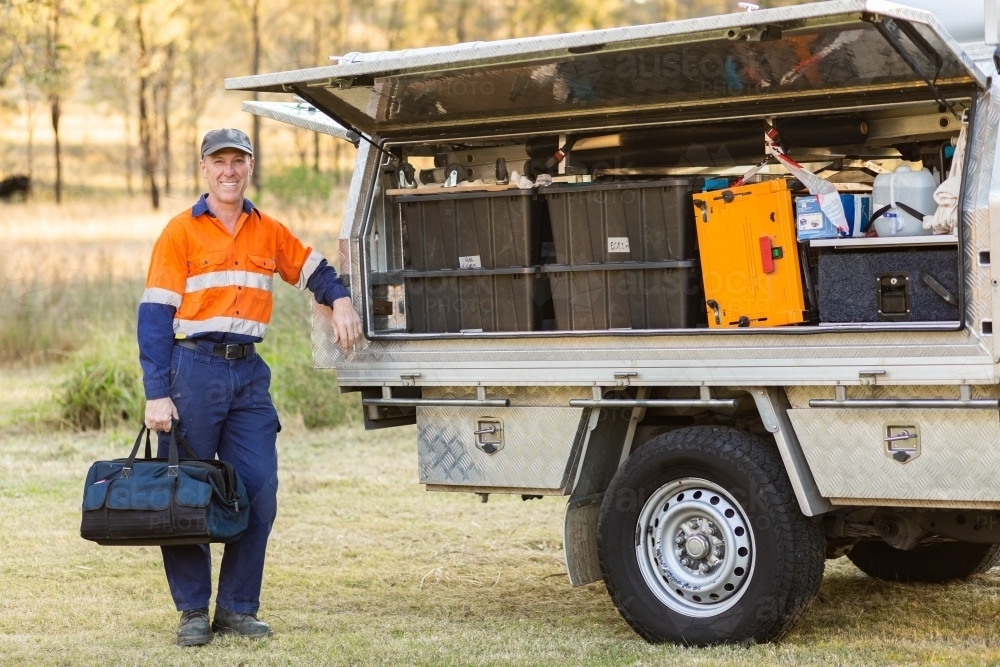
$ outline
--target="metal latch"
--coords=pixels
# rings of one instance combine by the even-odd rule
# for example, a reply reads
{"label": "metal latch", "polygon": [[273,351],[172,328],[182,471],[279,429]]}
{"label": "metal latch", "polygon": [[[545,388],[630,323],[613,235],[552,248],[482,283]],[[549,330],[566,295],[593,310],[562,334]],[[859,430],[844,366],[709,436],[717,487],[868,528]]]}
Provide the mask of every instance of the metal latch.
{"label": "metal latch", "polygon": [[914,425],[887,425],[884,438],[885,446],[885,454],[899,463],[906,463],[920,455],[920,444],[918,427]]}
{"label": "metal latch", "polygon": [[638,373],[633,371],[620,371],[614,373],[615,382],[617,387],[628,387],[630,384],[630,378],[638,377]]}
{"label": "metal latch", "polygon": [[887,374],[885,370],[863,370],[858,372],[860,385],[865,386],[872,386],[876,385],[878,377],[882,377]]}
{"label": "metal latch", "polygon": [[417,379],[422,375],[419,373],[401,373],[400,376],[403,386],[415,386]]}
{"label": "metal latch", "polygon": [[488,454],[493,454],[503,449],[504,444],[503,435],[503,423],[499,418],[489,417],[480,417],[475,420],[475,427],[472,434],[476,436],[475,444],[478,449]]}
{"label": "metal latch", "polygon": [[877,313],[880,319],[894,321],[909,319],[911,314],[911,298],[910,279],[908,274],[903,272],[879,273],[876,277],[877,300],[878,308]]}

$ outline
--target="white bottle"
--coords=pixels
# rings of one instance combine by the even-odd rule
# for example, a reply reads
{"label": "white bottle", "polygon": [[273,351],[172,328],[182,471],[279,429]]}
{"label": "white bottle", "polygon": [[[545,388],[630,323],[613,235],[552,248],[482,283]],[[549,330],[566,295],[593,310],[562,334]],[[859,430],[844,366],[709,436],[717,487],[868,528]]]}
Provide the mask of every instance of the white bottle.
{"label": "white bottle", "polygon": [[931,215],[936,211],[937,205],[933,197],[936,187],[934,176],[926,169],[913,172],[908,165],[902,164],[892,173],[880,174],[874,179],[872,209],[873,215],[887,205],[892,205],[888,210],[874,221],[875,229],[879,237],[931,235],[932,231],[923,227],[921,220],[895,205],[901,203],[927,216]]}

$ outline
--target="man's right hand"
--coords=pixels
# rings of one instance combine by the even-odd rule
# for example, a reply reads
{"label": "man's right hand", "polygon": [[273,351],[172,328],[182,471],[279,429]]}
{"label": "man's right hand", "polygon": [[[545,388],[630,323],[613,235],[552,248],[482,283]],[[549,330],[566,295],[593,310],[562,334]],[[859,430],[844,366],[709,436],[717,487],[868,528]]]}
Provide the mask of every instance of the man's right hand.
{"label": "man's right hand", "polygon": [[170,397],[165,397],[160,399],[147,400],[145,411],[145,424],[147,428],[157,431],[169,432],[172,424],[172,419],[179,419],[178,412]]}

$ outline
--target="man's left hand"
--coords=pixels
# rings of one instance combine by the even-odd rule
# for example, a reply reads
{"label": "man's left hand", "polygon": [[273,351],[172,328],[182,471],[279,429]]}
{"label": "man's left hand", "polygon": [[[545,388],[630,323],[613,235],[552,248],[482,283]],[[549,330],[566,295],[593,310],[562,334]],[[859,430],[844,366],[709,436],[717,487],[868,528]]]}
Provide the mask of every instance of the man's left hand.
{"label": "man's left hand", "polygon": [[360,317],[355,310],[349,297],[343,297],[334,301],[332,321],[334,330],[334,342],[339,343],[345,355],[362,334],[362,326]]}

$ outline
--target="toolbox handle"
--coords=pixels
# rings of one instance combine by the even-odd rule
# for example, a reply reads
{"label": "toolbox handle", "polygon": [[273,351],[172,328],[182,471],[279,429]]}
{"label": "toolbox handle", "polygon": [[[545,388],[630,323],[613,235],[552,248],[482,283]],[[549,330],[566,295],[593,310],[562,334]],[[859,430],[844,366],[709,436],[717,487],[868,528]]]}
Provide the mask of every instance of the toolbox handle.
{"label": "toolbox handle", "polygon": [[766,274],[774,273],[774,259],[771,238],[768,236],[762,236],[759,238],[759,242],[762,265],[762,272]]}

